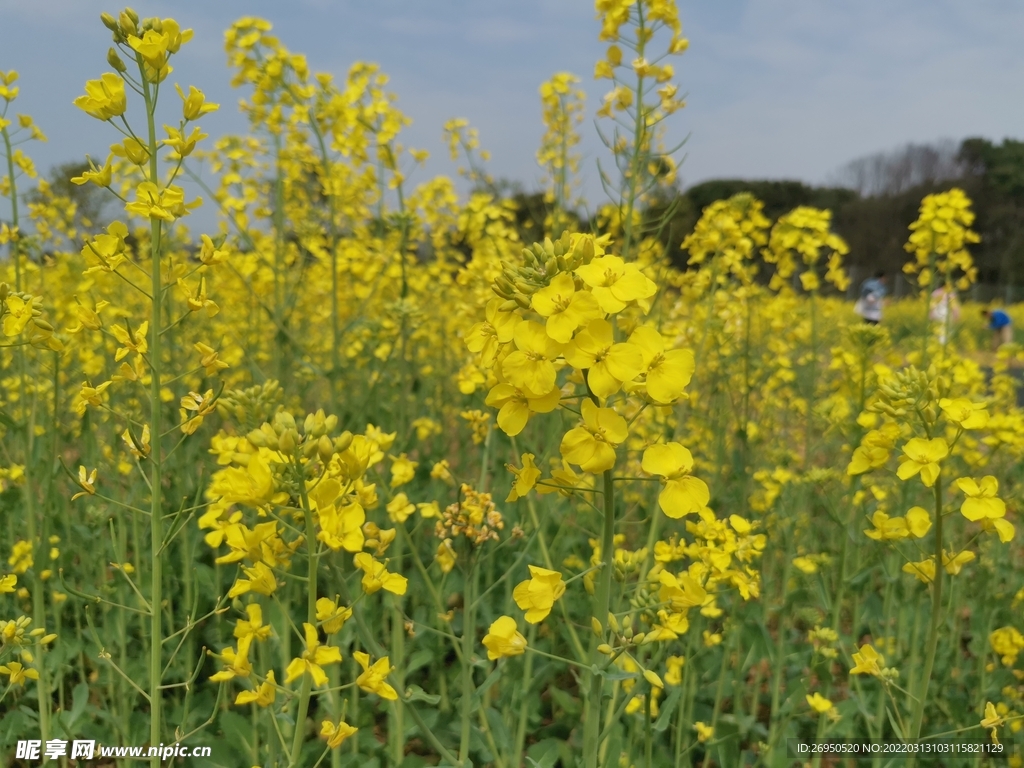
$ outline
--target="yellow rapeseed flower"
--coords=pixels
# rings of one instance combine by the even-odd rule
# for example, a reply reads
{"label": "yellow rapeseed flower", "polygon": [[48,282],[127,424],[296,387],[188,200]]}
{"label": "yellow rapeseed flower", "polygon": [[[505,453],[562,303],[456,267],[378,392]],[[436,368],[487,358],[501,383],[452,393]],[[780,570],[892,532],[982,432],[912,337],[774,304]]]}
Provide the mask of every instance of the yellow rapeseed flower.
{"label": "yellow rapeseed flower", "polygon": [[646,473],[660,476],[665,485],[659,496],[659,506],[668,517],[678,519],[688,514],[698,512],[705,507],[710,499],[710,492],[705,482],[689,474],[693,466],[693,457],[688,449],[676,442],[649,446],[643,454],[642,467]]}
{"label": "yellow rapeseed flower", "polygon": [[324,646],[320,643],[317,628],[309,623],[303,623],[305,649],[300,657],[295,658],[291,661],[286,669],[285,684],[289,684],[306,673],[310,673],[314,685],[318,687],[328,683],[328,678],[322,667],[326,665],[340,662],[342,658],[340,649],[332,646]]}
{"label": "yellow rapeseed flower", "polygon": [[520,609],[526,611],[525,618],[528,623],[537,624],[548,616],[554,604],[565,593],[565,586],[560,572],[547,569],[529,564],[531,578],[519,583],[513,591],[513,598]]}
{"label": "yellow rapeseed flower", "polygon": [[949,450],[948,445],[943,438],[924,439],[920,438],[911,438],[903,448],[903,454],[900,458],[901,463],[897,471],[898,477],[902,480],[906,480],[920,473],[922,481],[926,487],[932,487],[937,479],[940,472],[940,462],[948,456]]}
{"label": "yellow rapeseed flower", "polygon": [[510,616],[501,616],[490,625],[489,630],[483,639],[483,644],[488,650],[488,658],[491,660],[524,654],[527,646],[527,640],[517,629],[516,621]]}
{"label": "yellow rapeseed flower", "polygon": [[598,407],[589,399],[584,399],[581,406],[583,424],[570,430],[564,436],[561,442],[560,451],[566,461],[578,465],[586,472],[599,473],[612,468],[616,462],[616,447],[625,440],[628,434],[628,429],[625,419],[612,409]]}
{"label": "yellow rapeseed flower", "polygon": [[358,651],[353,652],[353,657],[364,671],[357,677],[356,682],[360,689],[369,693],[375,693],[385,700],[393,701],[398,699],[398,692],[385,680],[393,668],[391,667],[389,657],[385,656],[370,665],[370,656],[364,652]]}
{"label": "yellow rapeseed flower", "polygon": [[336,724],[329,720],[324,720],[321,725],[320,736],[326,739],[328,747],[332,749],[338,747],[347,739],[355,734],[359,730],[342,720]]}

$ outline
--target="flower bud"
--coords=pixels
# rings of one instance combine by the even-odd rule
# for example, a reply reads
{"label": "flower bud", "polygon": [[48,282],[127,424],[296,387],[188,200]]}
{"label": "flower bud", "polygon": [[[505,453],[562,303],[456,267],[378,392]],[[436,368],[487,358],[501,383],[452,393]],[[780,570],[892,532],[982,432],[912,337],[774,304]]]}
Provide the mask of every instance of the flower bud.
{"label": "flower bud", "polygon": [[247,436],[248,441],[257,448],[264,447],[268,447],[268,442],[265,433],[258,429],[251,431]]}
{"label": "flower bud", "polygon": [[288,428],[279,436],[278,445],[281,452],[288,454],[292,453],[295,449],[299,441],[297,432],[292,428]]}
{"label": "flower bud", "polygon": [[334,441],[334,450],[339,453],[348,449],[352,442],[353,436],[350,431],[346,430]]}
{"label": "flower bud", "polygon": [[648,669],[643,674],[646,681],[654,687],[664,689],[664,684],[660,677],[653,671]]}
{"label": "flower bud", "polygon": [[138,31],[137,22],[138,24],[138,17],[133,10],[129,8],[122,11],[118,18],[118,21],[121,32],[126,35],[137,35]]}
{"label": "flower bud", "polygon": [[316,445],[320,460],[325,464],[329,463],[334,454],[334,447],[331,441],[326,435],[322,435]]}
{"label": "flower bud", "polygon": [[606,643],[602,643],[597,647],[597,651],[605,655],[611,655],[613,651],[612,647]]}
{"label": "flower bud", "polygon": [[100,14],[101,21],[108,29],[114,32],[119,31],[117,20],[113,18],[110,14],[104,12]]}
{"label": "flower bud", "polygon": [[596,636],[601,637],[604,633],[604,629],[600,622],[596,617],[592,617],[591,622],[591,626],[592,630]]}
{"label": "flower bud", "polygon": [[266,440],[266,446],[272,450],[278,450],[279,445],[278,434],[270,424],[264,423],[260,428]]}
{"label": "flower bud", "polygon": [[113,69],[119,73],[124,73],[127,68],[113,47],[108,50],[107,61]]}

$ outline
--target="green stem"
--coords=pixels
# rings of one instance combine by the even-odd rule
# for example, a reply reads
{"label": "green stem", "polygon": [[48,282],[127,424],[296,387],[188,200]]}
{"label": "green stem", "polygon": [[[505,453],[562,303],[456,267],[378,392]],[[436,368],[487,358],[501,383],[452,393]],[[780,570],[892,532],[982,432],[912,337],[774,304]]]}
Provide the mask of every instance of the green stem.
{"label": "green stem", "polygon": [[[150,456],[151,524],[151,593],[149,674],[150,690],[150,745],[159,745],[162,740],[162,632],[162,546],[163,542],[162,483],[161,421],[162,409],[161,393],[162,341],[161,333],[163,288],[161,270],[161,220],[150,219],[151,293],[151,308],[149,349],[151,373],[150,400],[150,429],[153,437]],[[136,55],[143,87],[147,118],[150,182],[159,185],[160,178],[157,163],[158,143],[154,119],[156,100],[145,75],[145,67],[141,55]],[[151,768],[158,768],[161,758],[155,757],[150,760]]]}
{"label": "green stem", "polygon": [[464,592],[464,622],[462,638],[462,699],[460,703],[461,713],[461,727],[459,757],[459,765],[464,766],[468,764],[470,744],[473,689],[472,665],[471,658],[473,653],[475,637],[475,610],[473,604],[473,598],[475,590],[476,566],[475,557],[471,557],[467,574]]}
{"label": "green stem", "polygon": [[[613,474],[613,469],[603,472],[604,490],[604,518],[601,555],[603,564],[598,583],[593,615],[600,623],[602,627],[606,625],[611,606],[612,566],[614,555],[615,505]],[[604,677],[598,672],[598,665],[602,660],[597,648],[597,643],[592,641],[591,659],[592,669],[589,684],[589,698],[583,735],[584,747],[584,768],[597,768],[600,745],[600,719]]]}
{"label": "green stem", "polygon": [[914,741],[920,737],[923,718],[938,643],[940,627],[942,620],[942,589],[944,568],[943,559],[942,472],[934,482],[935,526],[935,575],[932,585],[932,601],[928,636],[926,640],[924,665],[922,669],[911,719],[909,739]]}
{"label": "green stem", "polygon": [[[515,768],[521,765],[530,708],[530,701],[529,697],[533,676],[533,664],[534,654],[527,654],[525,658],[524,671],[520,691],[521,696],[519,718],[511,764]],[[529,627],[527,642],[527,647],[533,647],[536,637],[536,624]]]}
{"label": "green stem", "polygon": [[[316,532],[311,509],[300,470],[299,482],[303,484],[301,494],[304,518],[308,568],[307,605],[307,622],[315,626],[317,622],[316,617],[317,581],[318,558],[316,551]],[[300,691],[298,709],[296,715],[289,766],[293,768],[298,765],[305,733],[305,724],[311,692],[311,675],[307,673],[303,675],[303,683]]]}

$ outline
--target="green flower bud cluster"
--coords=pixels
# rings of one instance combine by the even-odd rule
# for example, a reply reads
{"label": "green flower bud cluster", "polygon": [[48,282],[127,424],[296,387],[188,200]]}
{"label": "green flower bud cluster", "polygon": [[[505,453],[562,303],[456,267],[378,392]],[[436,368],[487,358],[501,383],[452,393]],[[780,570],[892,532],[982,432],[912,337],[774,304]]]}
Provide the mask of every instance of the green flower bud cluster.
{"label": "green flower bud cluster", "polygon": [[[579,267],[590,262],[594,257],[593,241],[589,238],[580,238],[574,248],[571,242],[570,233],[566,230],[556,242],[547,237],[543,243],[535,243],[522,251],[523,265],[514,265],[502,260],[502,274],[494,280],[492,288],[497,295],[506,300],[501,310],[510,311],[518,307],[526,309],[530,307],[532,295],[548,285],[555,276],[561,273],[572,272]],[[581,280],[575,277],[577,290],[584,288]]]}
{"label": "green flower bud cluster", "polygon": [[270,419],[279,408],[282,397],[282,390],[277,380],[268,380],[262,384],[245,389],[232,390],[222,395],[218,402],[218,413],[226,420],[235,419],[244,430],[251,431]]}
{"label": "green flower bud cluster", "polygon": [[610,631],[609,642],[603,643],[598,646],[598,652],[609,656],[628,649],[645,644],[647,634],[643,632],[634,632],[632,615],[626,614],[620,621],[610,612],[607,619]]}
{"label": "green flower bud cluster", "polygon": [[894,381],[881,384],[878,389],[879,398],[870,409],[887,415],[895,419],[906,419],[910,414],[919,413],[926,423],[934,424],[938,417],[937,402],[948,388],[948,383],[932,369],[927,372],[919,370],[913,365],[895,374]]}
{"label": "green flower bud cluster", "polygon": [[616,580],[620,582],[624,582],[630,577],[638,573],[646,561],[648,552],[647,548],[642,548],[636,551],[630,552],[623,550],[617,550],[615,559],[613,563],[613,575]]}

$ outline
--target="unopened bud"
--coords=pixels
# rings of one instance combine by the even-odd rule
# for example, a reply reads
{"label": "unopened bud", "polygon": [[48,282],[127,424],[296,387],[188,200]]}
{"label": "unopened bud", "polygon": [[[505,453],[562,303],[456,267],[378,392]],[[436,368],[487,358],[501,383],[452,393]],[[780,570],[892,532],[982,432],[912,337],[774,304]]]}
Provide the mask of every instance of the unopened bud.
{"label": "unopened bud", "polygon": [[334,450],[339,453],[347,450],[351,444],[353,439],[353,435],[350,431],[346,430],[334,441]]}
{"label": "unopened bud", "polygon": [[287,454],[294,451],[299,442],[299,436],[294,428],[290,428],[285,430],[283,434],[279,436],[279,450]]}
{"label": "unopened bud", "polygon": [[597,647],[597,651],[605,655],[612,655],[613,651],[612,647],[606,643],[602,643]]}
{"label": "unopened bud", "polygon": [[596,617],[592,617],[591,622],[591,626],[592,630],[596,636],[601,637],[604,633],[604,629],[600,622]]}
{"label": "unopened bud", "polygon": [[130,9],[127,9],[119,15],[118,20],[119,26],[122,33],[130,35],[137,35],[138,30],[137,26],[138,20],[137,14]]}
{"label": "unopened bud", "polygon": [[263,447],[268,447],[268,443],[267,438],[264,432],[258,429],[251,431],[247,436],[248,441],[254,446],[258,448]]}
{"label": "unopened bud", "polygon": [[320,460],[326,465],[330,461],[334,454],[334,447],[331,441],[326,435],[322,435],[316,445]]}
{"label": "unopened bud", "polygon": [[113,47],[108,50],[107,61],[113,69],[120,73],[124,73],[127,68]]}
{"label": "unopened bud", "polygon": [[104,12],[100,14],[101,21],[109,30],[114,31],[118,31],[118,26],[117,21],[114,17],[109,14]]}

